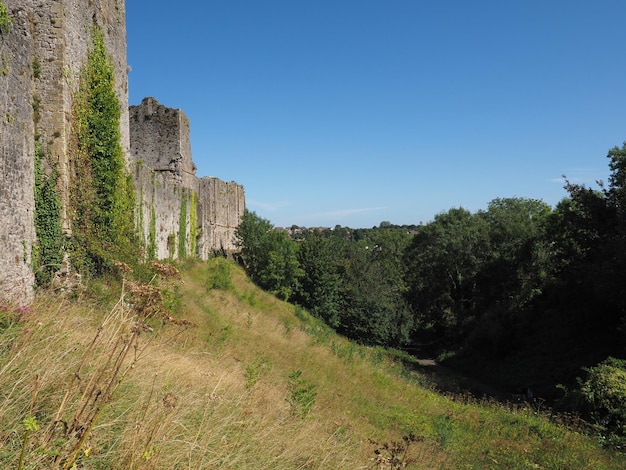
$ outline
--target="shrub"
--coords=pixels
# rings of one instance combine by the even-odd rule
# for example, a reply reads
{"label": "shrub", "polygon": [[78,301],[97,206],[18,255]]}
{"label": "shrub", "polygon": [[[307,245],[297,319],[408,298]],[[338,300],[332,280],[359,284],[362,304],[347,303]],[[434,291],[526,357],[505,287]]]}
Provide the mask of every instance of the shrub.
{"label": "shrub", "polygon": [[293,416],[304,418],[309,414],[315,402],[315,399],[317,395],[316,386],[301,377],[303,371],[299,370],[293,370],[288,377],[288,401],[291,407],[291,412]]}
{"label": "shrub", "polygon": [[246,378],[246,388],[249,389],[253,387],[258,381],[261,376],[269,372],[272,368],[271,362],[267,358],[263,357],[257,357],[257,359],[246,367],[245,380]]}
{"label": "shrub", "polygon": [[609,438],[617,438],[623,441],[626,436],[626,361],[610,357],[597,365],[586,369],[587,377],[585,381],[581,383],[580,391],[587,411],[591,419],[603,434]]}
{"label": "shrub", "polygon": [[209,270],[206,282],[206,286],[208,290],[216,289],[221,290],[230,291],[234,289],[234,286],[231,279],[230,266],[226,260],[217,260],[209,266]]}

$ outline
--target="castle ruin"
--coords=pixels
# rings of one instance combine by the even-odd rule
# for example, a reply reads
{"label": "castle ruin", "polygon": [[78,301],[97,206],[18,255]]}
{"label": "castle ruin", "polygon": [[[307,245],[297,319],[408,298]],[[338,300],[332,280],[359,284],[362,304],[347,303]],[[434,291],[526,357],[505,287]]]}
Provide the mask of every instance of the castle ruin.
{"label": "castle ruin", "polygon": [[182,111],[164,107],[153,98],[147,98],[138,106],[128,106],[125,0],[4,0],[11,24],[0,32],[0,299],[25,304],[32,299],[34,282],[33,251],[36,247],[34,181],[36,145],[43,147],[46,158],[44,171],[58,173],[57,186],[60,205],[60,221],[65,235],[71,236],[69,195],[73,109],[82,67],[86,64],[94,26],[102,31],[107,52],[114,66],[115,91],[121,106],[120,135],[128,171],[133,177],[137,196],[136,223],[153,257],[177,259],[184,256],[196,256],[204,260],[214,252],[230,253],[236,251],[235,232],[245,208],[244,189],[235,182],[224,182],[214,178],[198,178],[191,154],[189,121]]}
{"label": "castle ruin", "polygon": [[191,215],[195,205],[196,216],[188,217],[188,223],[195,222],[195,227],[188,227],[184,251],[205,260],[213,253],[229,254],[237,250],[234,232],[245,210],[245,200],[242,186],[234,182],[225,182],[213,177],[197,178],[196,167],[191,158],[189,120],[181,110],[164,107],[155,98],[147,97],[139,105],[130,107],[130,123],[131,161],[134,166],[133,174],[139,202],[140,219],[151,222],[142,224],[146,243],[150,245],[150,225],[156,230],[156,258],[176,258],[180,241],[175,241],[179,231],[181,211]]}

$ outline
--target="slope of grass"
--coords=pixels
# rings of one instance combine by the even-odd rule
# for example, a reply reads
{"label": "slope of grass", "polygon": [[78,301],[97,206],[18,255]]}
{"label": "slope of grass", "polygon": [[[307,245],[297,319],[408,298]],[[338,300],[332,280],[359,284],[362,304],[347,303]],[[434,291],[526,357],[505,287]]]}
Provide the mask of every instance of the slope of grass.
{"label": "slope of grass", "polygon": [[359,346],[337,336],[303,311],[257,289],[236,265],[221,259],[186,265],[181,278],[157,283],[177,322],[164,319],[147,299],[155,292],[144,286],[139,294],[127,283],[123,297],[120,286],[102,285],[99,294],[118,301],[99,301],[91,295],[72,301],[51,293],[40,294],[32,307],[20,309],[4,306],[0,313],[0,468],[77,468],[190,469],[209,468],[291,469],[442,468],[537,468],[608,469],[625,467],[624,456],[600,448],[593,439],[554,423],[532,409],[454,399],[437,394],[420,373],[406,370],[393,352]]}

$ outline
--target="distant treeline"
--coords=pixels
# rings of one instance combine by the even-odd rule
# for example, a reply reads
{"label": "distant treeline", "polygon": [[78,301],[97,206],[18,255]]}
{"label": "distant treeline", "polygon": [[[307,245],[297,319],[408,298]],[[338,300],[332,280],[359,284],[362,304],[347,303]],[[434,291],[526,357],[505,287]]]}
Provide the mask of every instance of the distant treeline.
{"label": "distant treeline", "polygon": [[274,230],[271,222],[247,211],[238,233],[242,261],[254,283],[286,300],[301,305],[342,334],[366,344],[409,348],[425,344],[434,344],[495,359],[503,358],[528,345],[529,337],[545,349],[548,342],[555,352],[561,347],[594,349],[579,352],[600,361],[610,355],[624,354],[626,319],[626,147],[609,150],[610,175],[607,184],[595,189],[565,181],[567,196],[553,208],[539,200],[523,198],[497,198],[484,209],[473,213],[463,208],[453,208],[426,224],[400,227],[384,222],[372,229],[353,229],[338,226],[333,229],[308,229]]}

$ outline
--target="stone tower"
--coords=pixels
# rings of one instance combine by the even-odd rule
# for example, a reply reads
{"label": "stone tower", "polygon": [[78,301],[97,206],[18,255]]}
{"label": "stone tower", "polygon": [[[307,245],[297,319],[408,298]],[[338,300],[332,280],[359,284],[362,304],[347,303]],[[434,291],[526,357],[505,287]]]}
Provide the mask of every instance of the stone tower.
{"label": "stone tower", "polygon": [[[169,108],[160,104],[155,98],[147,97],[139,105],[130,107],[130,130],[131,160],[135,166],[134,177],[143,220],[149,222],[144,224],[144,237],[148,247],[153,236],[156,256],[160,258],[180,256],[179,250],[172,248],[181,246],[183,235],[188,239],[184,243],[186,254],[206,259],[214,253],[230,254],[236,251],[235,232],[244,213],[245,201],[243,188],[235,182],[226,182],[210,177],[198,178],[191,153],[189,120],[182,110]],[[181,228],[184,223],[188,225],[184,235]],[[150,225],[154,233],[150,235]],[[187,220],[181,221],[183,215]]]}

